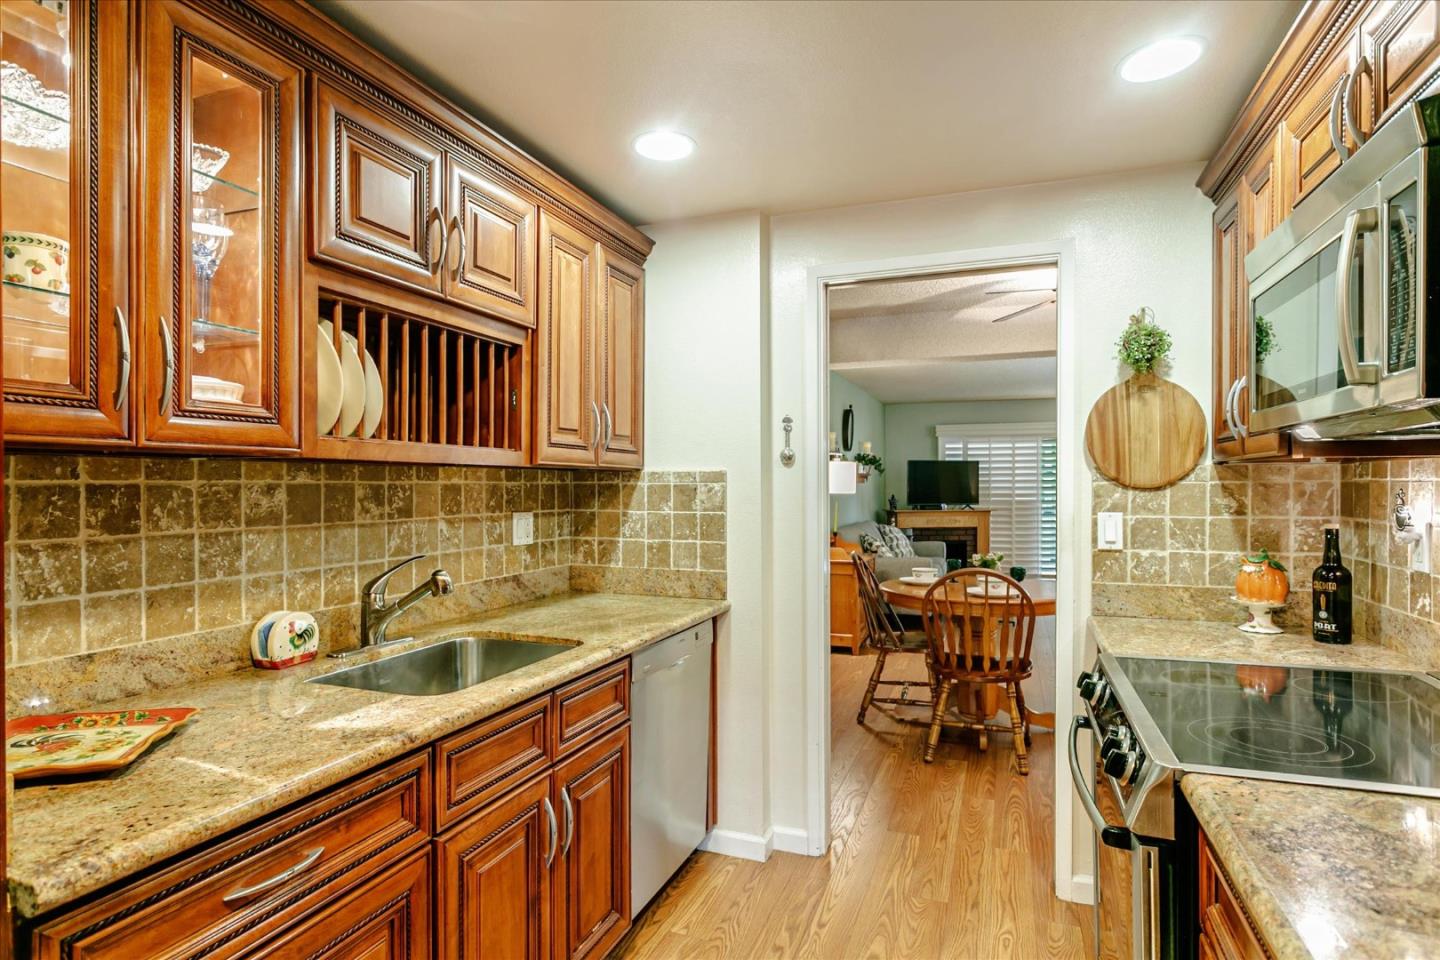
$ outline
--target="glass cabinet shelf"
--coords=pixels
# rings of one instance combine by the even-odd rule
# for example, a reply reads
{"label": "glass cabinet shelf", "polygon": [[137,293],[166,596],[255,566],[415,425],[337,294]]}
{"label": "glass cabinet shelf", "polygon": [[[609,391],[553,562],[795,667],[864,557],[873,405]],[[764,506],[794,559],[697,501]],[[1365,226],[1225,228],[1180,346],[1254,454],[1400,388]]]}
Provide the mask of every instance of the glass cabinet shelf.
{"label": "glass cabinet shelf", "polygon": [[32,113],[51,122],[68,131],[70,124],[70,117],[62,116],[15,97],[7,95],[0,94],[0,103],[4,105],[0,109],[9,110],[13,108]]}
{"label": "glass cabinet shelf", "polygon": [[69,299],[70,295],[68,291],[53,290],[5,280],[3,286],[7,292],[4,295],[7,301],[7,306],[16,303],[22,303],[26,301],[48,303],[55,298]]}
{"label": "glass cabinet shelf", "polygon": [[211,341],[218,343],[249,343],[259,339],[259,331],[202,319],[193,319],[191,322],[193,339]]}

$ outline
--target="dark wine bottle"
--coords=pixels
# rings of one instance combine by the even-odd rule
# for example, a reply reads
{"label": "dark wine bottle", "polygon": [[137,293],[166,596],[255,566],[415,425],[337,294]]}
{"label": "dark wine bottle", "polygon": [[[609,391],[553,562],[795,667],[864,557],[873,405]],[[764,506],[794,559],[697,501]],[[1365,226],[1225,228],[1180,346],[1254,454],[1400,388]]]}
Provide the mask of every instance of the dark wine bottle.
{"label": "dark wine bottle", "polygon": [[1321,565],[1312,573],[1312,636],[1315,641],[1330,644],[1350,644],[1352,639],[1352,574],[1342,563],[1339,545],[1339,529],[1328,527],[1325,531],[1324,551]]}

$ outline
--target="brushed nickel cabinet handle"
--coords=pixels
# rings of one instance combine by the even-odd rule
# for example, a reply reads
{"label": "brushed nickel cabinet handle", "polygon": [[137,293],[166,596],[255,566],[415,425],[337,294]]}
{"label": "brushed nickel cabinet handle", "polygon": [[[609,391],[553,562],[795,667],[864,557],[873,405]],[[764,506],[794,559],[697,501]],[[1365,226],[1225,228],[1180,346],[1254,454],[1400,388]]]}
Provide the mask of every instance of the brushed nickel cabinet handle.
{"label": "brushed nickel cabinet handle", "polygon": [[554,809],[548,797],[544,797],[543,803],[548,823],[548,839],[549,843],[545,863],[548,869],[551,865],[557,851],[557,824]]}
{"label": "brushed nickel cabinet handle", "polygon": [[1362,56],[1344,88],[1343,99],[1344,106],[1343,113],[1346,128],[1357,147],[1363,145],[1368,138],[1361,129],[1356,111],[1356,102],[1358,95],[1358,82],[1363,74],[1370,74],[1373,81],[1373,71],[1368,57]]}
{"label": "brushed nickel cabinet handle", "polygon": [[602,408],[604,416],[604,437],[602,449],[602,453],[608,453],[613,437],[613,418],[607,402],[602,402]]}
{"label": "brushed nickel cabinet handle", "polygon": [[1349,85],[1351,74],[1347,73],[1342,76],[1339,86],[1332,97],[1329,121],[1329,131],[1332,144],[1341,164],[1349,159],[1350,154],[1341,128],[1342,121],[1344,94]]}
{"label": "brushed nickel cabinet handle", "polygon": [[229,905],[245,900],[281,885],[314,866],[323,854],[325,849],[323,845],[309,850],[299,862],[267,879],[253,885],[239,888],[222,896],[222,903]]}
{"label": "brushed nickel cabinet handle", "polygon": [[596,454],[600,439],[601,427],[601,421],[598,404],[592,399],[590,402],[593,426],[592,437],[590,441],[587,445],[592,454]]}
{"label": "brushed nickel cabinet handle", "polygon": [[127,396],[132,362],[130,336],[121,306],[115,305],[114,310],[114,318],[119,344],[117,365],[118,371],[114,397],[114,405],[117,410],[121,408]]}
{"label": "brushed nickel cabinet handle", "polygon": [[467,244],[464,227],[458,215],[451,218],[450,225],[447,234],[446,246],[448,255],[449,236],[453,234],[459,237],[459,254],[452,269],[451,282],[458,282],[461,275],[466,257]]}
{"label": "brushed nickel cabinet handle", "polygon": [[434,225],[438,223],[441,227],[438,255],[427,265],[432,276],[437,275],[445,261],[445,254],[447,245],[447,238],[442,215],[438,207],[432,207],[426,219],[425,231],[427,244],[432,233]]}
{"label": "brushed nickel cabinet handle", "polygon": [[162,415],[168,413],[171,406],[175,368],[174,346],[168,323],[165,317],[161,316],[159,326],[162,343],[164,366],[162,390],[159,406],[159,411]]}
{"label": "brushed nickel cabinet handle", "polygon": [[1248,428],[1240,406],[1241,395],[1246,388],[1248,381],[1248,375],[1243,375],[1236,382],[1233,404],[1234,414],[1234,434],[1242,440],[1248,438]]}
{"label": "brushed nickel cabinet handle", "polygon": [[568,855],[572,842],[574,830],[574,816],[572,803],[567,787],[562,787],[561,794],[565,817],[565,835],[561,855]]}

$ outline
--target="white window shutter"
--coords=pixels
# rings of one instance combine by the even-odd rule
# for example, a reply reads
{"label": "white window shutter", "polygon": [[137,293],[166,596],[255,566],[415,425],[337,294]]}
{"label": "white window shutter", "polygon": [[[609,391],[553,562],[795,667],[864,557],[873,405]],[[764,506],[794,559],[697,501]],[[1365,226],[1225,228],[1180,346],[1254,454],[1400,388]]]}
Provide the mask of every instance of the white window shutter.
{"label": "white window shutter", "polygon": [[943,460],[971,460],[979,462],[980,505],[991,511],[991,552],[1005,554],[1003,567],[1022,566],[1035,575],[1054,576],[1057,567],[1056,533],[1058,508],[1056,440],[1053,424],[1023,424],[937,425],[938,456]]}

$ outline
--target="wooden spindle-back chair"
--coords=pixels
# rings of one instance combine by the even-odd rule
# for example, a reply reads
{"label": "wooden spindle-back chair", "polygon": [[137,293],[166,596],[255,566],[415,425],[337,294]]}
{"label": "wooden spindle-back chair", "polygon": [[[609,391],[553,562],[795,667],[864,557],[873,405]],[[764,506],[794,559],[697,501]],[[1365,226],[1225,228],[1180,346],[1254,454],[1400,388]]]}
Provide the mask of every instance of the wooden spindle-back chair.
{"label": "wooden spindle-back chair", "polygon": [[[866,623],[868,642],[876,649],[876,662],[861,703],[856,722],[864,725],[867,710],[872,703],[899,705],[932,706],[935,697],[931,680],[904,680],[884,679],[883,674],[888,656],[892,654],[926,654],[928,643],[924,632],[905,629],[898,616],[883,597],[878,580],[869,563],[857,553],[851,553],[851,561],[855,568],[858,592]],[[899,696],[877,696],[877,687],[900,687]],[[911,686],[925,689],[928,695],[923,701],[908,696]]]}
{"label": "wooden spindle-back chair", "polygon": [[[1002,684],[1008,694],[1010,719],[1020,773],[1028,775],[1027,746],[1029,731],[1021,682],[1031,676],[1031,654],[1036,622],[1035,603],[1018,582],[991,569],[964,568],[941,577],[928,590],[922,602],[922,616],[935,688],[931,723],[924,756],[926,763],[933,760],[944,718],[944,712],[958,684]],[[983,715],[962,719],[959,726],[984,732],[986,727]]]}

